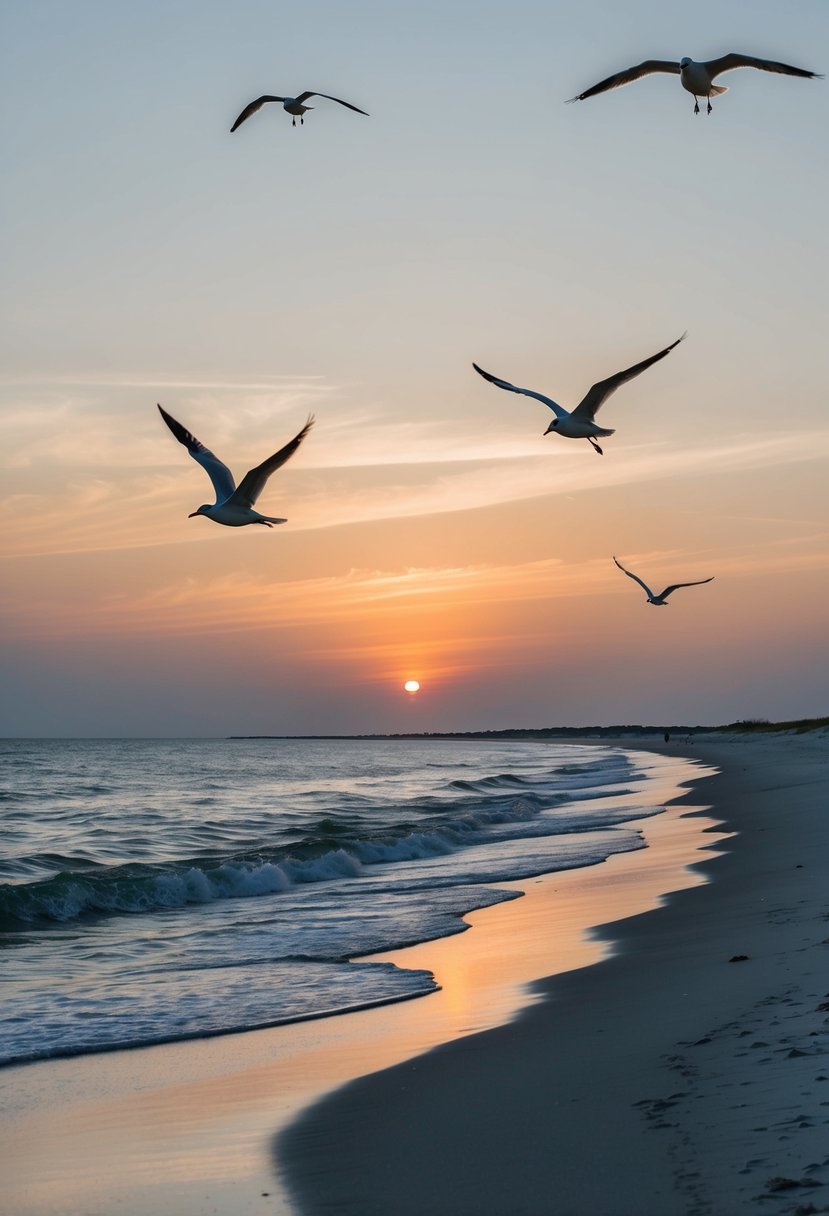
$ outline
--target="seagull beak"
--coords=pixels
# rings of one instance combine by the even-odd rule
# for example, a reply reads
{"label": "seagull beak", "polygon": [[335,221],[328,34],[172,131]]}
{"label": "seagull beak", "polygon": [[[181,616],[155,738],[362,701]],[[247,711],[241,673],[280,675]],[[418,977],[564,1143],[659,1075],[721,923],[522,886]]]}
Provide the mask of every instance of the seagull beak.
{"label": "seagull beak", "polygon": [[196,517],[200,514],[198,511],[188,515],[188,518],[192,518]]}

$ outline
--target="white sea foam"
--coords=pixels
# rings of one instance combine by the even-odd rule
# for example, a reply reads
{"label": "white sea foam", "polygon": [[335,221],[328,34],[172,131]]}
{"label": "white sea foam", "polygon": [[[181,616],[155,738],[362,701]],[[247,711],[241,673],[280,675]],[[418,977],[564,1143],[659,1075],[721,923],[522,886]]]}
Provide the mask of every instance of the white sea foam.
{"label": "white sea foam", "polygon": [[641,834],[626,822],[660,809],[648,804],[646,774],[639,762],[618,751],[529,743],[262,741],[0,744],[0,816],[6,816],[8,856],[0,872],[0,914],[7,994],[2,1032],[7,1059],[76,1052],[261,1025],[425,993],[433,987],[432,976],[350,961],[363,955],[463,930],[462,912],[515,895],[493,885],[563,868],[595,864],[614,852],[642,847]]}

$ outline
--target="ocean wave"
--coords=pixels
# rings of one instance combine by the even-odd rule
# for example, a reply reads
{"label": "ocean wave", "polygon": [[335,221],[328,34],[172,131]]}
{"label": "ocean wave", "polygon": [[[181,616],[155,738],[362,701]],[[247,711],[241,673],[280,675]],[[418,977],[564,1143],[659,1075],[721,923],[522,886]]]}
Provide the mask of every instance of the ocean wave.
{"label": "ocean wave", "polygon": [[16,871],[17,881],[0,884],[0,929],[15,930],[24,924],[64,924],[89,916],[143,914],[220,901],[277,895],[300,885],[362,877],[370,867],[440,858],[481,843],[494,843],[518,837],[566,835],[621,822],[647,811],[567,812],[567,803],[604,797],[608,789],[599,776],[630,779],[635,776],[625,758],[610,757],[594,765],[565,765],[531,779],[509,771],[470,780],[458,779],[449,783],[455,799],[434,799],[411,810],[421,818],[391,821],[382,814],[379,829],[372,830],[373,814],[344,822],[331,815],[319,817],[311,830],[289,842],[240,851],[229,835],[224,846],[206,855],[116,864],[115,860],[92,861],[89,857],[39,854],[37,864],[53,872],[33,877],[22,864]]}
{"label": "ocean wave", "polygon": [[456,779],[449,783],[449,787],[456,790],[477,792],[501,788],[511,788],[528,784],[528,780],[514,773],[504,773],[491,776],[470,780]]}
{"label": "ocean wave", "polygon": [[[364,743],[324,741],[47,743],[25,748],[26,762],[12,778],[23,797],[0,807],[9,847],[0,885],[0,924],[4,966],[3,1056],[6,1060],[94,1051],[275,1024],[422,994],[434,988],[432,975],[376,966],[377,953],[465,930],[466,911],[518,896],[521,884],[535,875],[600,863],[613,853],[646,846],[636,820],[659,811],[648,803],[649,764],[634,753],[536,744]],[[21,749],[13,743],[0,752],[12,766]]]}
{"label": "ocean wave", "polygon": [[[371,867],[440,858],[482,843],[482,826],[525,823],[538,816],[539,808],[524,800],[515,800],[510,814],[492,812],[482,817],[457,820],[429,832],[413,832],[395,839],[364,839],[305,860],[287,855],[276,861],[264,858],[227,860],[213,865],[181,865],[177,868],[145,866],[105,867],[86,873],[64,872],[39,882],[0,885],[0,929],[13,930],[25,924],[49,922],[64,924],[92,915],[144,914],[219,901],[278,895],[301,885],[364,877]],[[588,826],[581,816],[574,820],[552,820],[520,834],[518,838],[580,836]],[[612,827],[631,818],[656,813],[641,807],[635,811],[616,812],[591,822],[591,828]]]}
{"label": "ocean wave", "polygon": [[[430,970],[403,970],[389,963],[322,964],[318,961],[286,960],[266,968],[267,983],[263,983],[263,968],[256,966],[227,967],[166,976],[154,975],[154,982],[139,991],[101,987],[92,994],[72,993],[57,1007],[45,1000],[8,1009],[0,1057],[0,1066],[57,1057],[67,1057],[244,1032],[366,1009],[426,995],[439,987]],[[273,991],[282,993],[282,1002],[274,1002]]]}
{"label": "ocean wave", "polygon": [[339,846],[321,849],[318,837],[306,838],[274,857],[230,858],[216,863],[186,862],[163,866],[135,864],[115,867],[99,866],[92,872],[66,870],[37,882],[0,885],[0,928],[12,928],[15,924],[48,921],[65,923],[86,915],[143,913],[226,899],[249,898],[277,894],[298,885],[362,876],[366,867],[437,857],[457,851],[490,826],[523,822],[540,814],[541,803],[522,797],[504,805],[458,814],[430,828],[355,838]]}

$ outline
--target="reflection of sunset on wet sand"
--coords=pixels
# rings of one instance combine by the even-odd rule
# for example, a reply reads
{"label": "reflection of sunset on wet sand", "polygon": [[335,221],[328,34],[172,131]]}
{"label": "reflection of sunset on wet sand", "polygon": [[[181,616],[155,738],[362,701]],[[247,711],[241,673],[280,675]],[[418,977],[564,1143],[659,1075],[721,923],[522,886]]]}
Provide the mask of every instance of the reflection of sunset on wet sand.
{"label": "reflection of sunset on wet sand", "polygon": [[[508,1022],[528,1002],[528,986],[540,976],[587,966],[608,953],[608,941],[585,932],[590,925],[614,921],[658,905],[665,892],[704,881],[686,866],[694,851],[714,844],[719,837],[705,834],[713,821],[670,813],[643,822],[649,849],[613,857],[600,866],[548,875],[512,886],[525,892],[522,898],[467,914],[468,932],[364,961],[392,961],[402,967],[432,969],[442,989],[426,999],[238,1036],[97,1057],[93,1071],[83,1059],[50,1063],[39,1086],[37,1070],[27,1072],[30,1095],[24,1104],[33,1113],[10,1126],[7,1198],[34,1187],[43,1214],[64,1210],[69,1199],[79,1208],[112,1203],[107,1174],[95,1161],[119,1160],[119,1206],[131,1216],[175,1195],[176,1211],[196,1214],[206,1194],[242,1213],[255,1210],[262,1191],[279,1192],[261,1148],[313,1097],[352,1078],[387,1067],[437,1045]],[[666,762],[654,799],[668,800],[691,771],[683,764]],[[60,1135],[53,1126],[48,1095],[56,1079],[73,1095],[70,1117],[62,1107]],[[176,1192],[176,1182],[199,1177],[205,1190]],[[48,1163],[42,1160],[42,1143],[54,1144]]]}

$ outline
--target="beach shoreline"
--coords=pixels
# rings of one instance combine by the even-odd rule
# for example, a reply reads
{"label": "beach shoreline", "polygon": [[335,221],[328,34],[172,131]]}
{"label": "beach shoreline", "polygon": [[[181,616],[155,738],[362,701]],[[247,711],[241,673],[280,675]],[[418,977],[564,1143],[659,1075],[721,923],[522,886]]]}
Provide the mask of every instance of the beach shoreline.
{"label": "beach shoreline", "polygon": [[[712,803],[714,816],[737,835],[727,849],[702,864],[715,881],[672,894],[657,912],[646,912],[603,929],[618,943],[614,954],[593,966],[542,980],[535,986],[547,999],[529,1006],[512,1022],[349,1085],[304,1114],[279,1140],[280,1159],[302,1216],[332,1211],[357,1216],[385,1212],[465,1216],[734,1216],[740,1212],[791,1213],[829,1210],[829,1021],[827,1017],[829,932],[825,876],[829,859],[826,734],[811,736],[707,737],[694,743],[695,756],[721,769],[680,801]],[[652,749],[686,753],[687,744],[671,743]]]}
{"label": "beach shoreline", "polygon": [[[498,886],[512,887],[524,897],[467,912],[468,931],[376,957],[405,968],[433,967],[442,986],[427,998],[249,1032],[13,1066],[0,1072],[4,1112],[3,1129],[7,1160],[0,1210],[18,1216],[47,1216],[69,1210],[104,1216],[114,1209],[139,1216],[170,1211],[172,1201],[179,1213],[263,1211],[283,1214],[295,1210],[280,1185],[273,1145],[280,1132],[321,1096],[354,1079],[423,1053],[436,1045],[509,1021],[533,996],[529,986],[541,975],[593,963],[608,947],[587,932],[602,905],[609,919],[658,904],[665,889],[699,880],[686,869],[705,837],[702,822],[673,809],[627,823],[646,837],[651,847],[613,854],[603,864],[559,871]],[[649,779],[605,796],[611,810],[633,811],[661,806],[677,796],[695,770],[686,762],[638,752]],[[551,918],[559,923],[554,936],[547,929]],[[593,793],[588,806],[603,810]]]}
{"label": "beach shoreline", "polygon": [[[820,980],[788,975],[789,996],[783,995],[772,965],[781,949],[818,972],[827,931],[820,862],[825,859],[826,739],[712,740],[693,744],[619,738],[617,746],[664,755],[670,807],[640,824],[653,847],[612,857],[600,865],[514,884],[525,897],[471,913],[471,931],[382,955],[404,966],[428,966],[447,981],[440,994],[343,1016],[213,1039],[27,1065],[3,1071],[6,1113],[17,1103],[26,1108],[4,1128],[8,1164],[0,1210],[20,1216],[81,1212],[87,1216],[223,1213],[395,1213],[556,1214],[725,1216],[754,1207],[747,1191],[764,1195],[760,1211],[783,1214],[822,1194],[816,1185],[767,1191],[769,1178],[817,1179],[828,1112],[814,1066],[825,1029]],[[797,1163],[767,1147],[747,1175],[731,1167],[752,1129],[733,1130],[735,1105],[747,1110],[763,1089],[758,1111],[796,1101],[802,1127],[764,1132],[765,1140],[785,1135],[805,1150]],[[797,811],[790,840],[777,842],[771,777]],[[791,1045],[776,1044],[766,1023],[785,1015]],[[776,918],[751,894],[759,865]],[[700,1144],[694,1118],[703,1111],[712,1145]],[[730,1180],[720,1200],[709,1193],[720,1174]],[[730,1103],[718,1086],[736,1068]],[[746,793],[760,806],[759,818],[745,808]],[[736,952],[750,955],[742,964],[726,962]],[[730,1032],[723,1007],[738,1015]],[[706,1039],[697,1049],[676,1044]]]}

